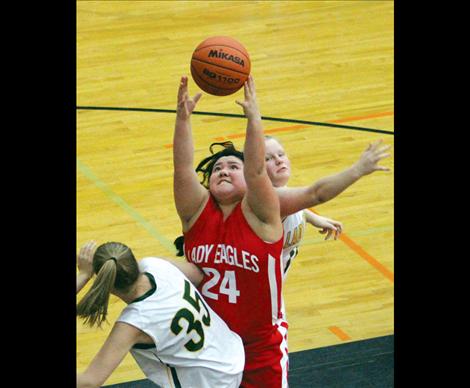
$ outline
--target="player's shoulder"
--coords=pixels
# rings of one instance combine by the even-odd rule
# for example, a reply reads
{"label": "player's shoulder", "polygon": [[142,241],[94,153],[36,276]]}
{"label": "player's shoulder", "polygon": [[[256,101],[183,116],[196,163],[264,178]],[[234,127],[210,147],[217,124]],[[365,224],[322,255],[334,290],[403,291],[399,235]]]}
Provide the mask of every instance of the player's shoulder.
{"label": "player's shoulder", "polygon": [[157,257],[143,257],[139,262],[139,268],[141,272],[148,272],[152,273],[156,272],[161,275],[165,273],[173,273],[177,270],[175,266],[167,260]]}
{"label": "player's shoulder", "polygon": [[157,257],[143,257],[139,262],[139,268],[142,270],[147,270],[153,268],[166,268],[171,265],[169,262],[161,258]]}

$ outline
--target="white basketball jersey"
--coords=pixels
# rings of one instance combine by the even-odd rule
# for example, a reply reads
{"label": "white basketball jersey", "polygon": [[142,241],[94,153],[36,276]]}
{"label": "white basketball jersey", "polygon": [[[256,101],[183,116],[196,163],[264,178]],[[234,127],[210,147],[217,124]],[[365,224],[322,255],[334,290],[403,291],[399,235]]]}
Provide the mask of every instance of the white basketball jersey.
{"label": "white basketball jersey", "polygon": [[284,237],[284,241],[282,253],[283,271],[283,278],[285,278],[288,270],[291,264],[293,259],[297,256],[300,243],[303,237],[306,223],[304,212],[302,209],[301,211],[297,212],[286,217],[283,221]]}
{"label": "white basketball jersey", "polygon": [[147,293],[129,304],[120,315],[118,321],[127,323],[141,330],[153,339],[155,345],[137,344],[131,349],[131,353],[142,370],[149,379],[162,387],[196,387],[226,387],[235,388],[240,384],[245,358],[242,341],[236,333],[232,332],[221,318],[205,303],[197,290],[178,268],[166,261],[158,258],[148,257],[139,262],[140,271],[146,274],[153,286]]}

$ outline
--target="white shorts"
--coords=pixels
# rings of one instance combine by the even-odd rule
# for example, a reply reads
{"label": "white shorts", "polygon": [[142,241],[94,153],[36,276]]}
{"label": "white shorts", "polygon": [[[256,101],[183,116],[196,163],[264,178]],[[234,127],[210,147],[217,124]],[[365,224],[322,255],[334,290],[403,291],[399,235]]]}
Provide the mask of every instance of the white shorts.
{"label": "white shorts", "polygon": [[164,367],[153,370],[151,374],[147,376],[149,379],[163,388],[199,388],[206,387],[229,388],[238,388],[241,384],[243,372],[233,375],[212,370],[207,368],[197,367],[180,367],[174,368]]}

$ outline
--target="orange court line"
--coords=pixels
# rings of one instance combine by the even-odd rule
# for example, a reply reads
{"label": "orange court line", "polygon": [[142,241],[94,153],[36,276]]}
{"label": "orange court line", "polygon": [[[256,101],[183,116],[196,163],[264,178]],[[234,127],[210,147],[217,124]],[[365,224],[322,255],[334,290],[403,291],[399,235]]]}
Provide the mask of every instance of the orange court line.
{"label": "orange court line", "polygon": [[328,328],[330,331],[342,340],[344,341],[352,339],[351,338],[351,337],[343,331],[343,330],[336,326],[332,326]]}
{"label": "orange court line", "polygon": [[264,133],[271,133],[276,132],[289,131],[297,129],[300,129],[308,127],[308,125],[295,125],[293,126],[278,128],[264,130]]}
{"label": "orange court line", "polygon": [[394,274],[378,261],[370,255],[361,247],[352,240],[346,235],[343,232],[338,238],[342,241],[369,263],[371,265],[380,272],[394,284]]}
{"label": "orange court line", "polygon": [[334,123],[338,123],[354,121],[363,120],[379,117],[394,115],[394,112],[380,112],[382,113],[377,113],[364,116],[359,116],[351,117],[340,119],[330,121],[328,122]]}
{"label": "orange court line", "polygon": [[[339,239],[344,242],[347,246],[357,253],[360,256],[364,259],[377,270],[380,272],[394,284],[394,274],[390,271],[382,264],[368,253],[344,233],[340,234]],[[312,208],[308,208],[317,215],[321,215],[317,211]]]}
{"label": "orange court line", "polygon": [[245,137],[245,133],[237,133],[239,134],[235,134],[227,135],[226,138],[230,139],[241,138]]}
{"label": "orange court line", "polygon": [[[293,126],[284,127],[278,128],[268,129],[264,130],[265,135],[266,134],[278,132],[292,131],[298,129],[302,129],[308,127],[308,125],[295,125]],[[227,135],[226,138],[231,139],[239,138],[243,138],[245,135],[245,133],[239,133],[237,134]],[[220,141],[225,139],[222,137],[218,137],[213,139],[218,140]]]}
{"label": "orange court line", "polygon": [[[381,113],[370,114],[370,115],[350,117],[336,120],[325,121],[328,123],[342,123],[352,121],[364,120],[379,117],[394,115],[394,112],[379,112]],[[310,126],[302,124],[300,125],[296,125],[285,127],[276,128],[270,129],[265,129],[264,132],[266,134],[278,132],[293,131],[293,130],[302,129]],[[245,136],[245,133],[239,133],[237,134],[227,135],[226,138],[230,139],[241,138]],[[223,141],[224,137],[218,137],[214,140]]]}

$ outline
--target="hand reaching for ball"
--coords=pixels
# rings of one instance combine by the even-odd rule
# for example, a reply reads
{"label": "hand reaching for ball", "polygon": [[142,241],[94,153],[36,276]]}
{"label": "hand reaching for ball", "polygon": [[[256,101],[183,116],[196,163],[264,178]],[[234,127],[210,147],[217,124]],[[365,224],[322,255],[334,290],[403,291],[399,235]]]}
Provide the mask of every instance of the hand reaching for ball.
{"label": "hand reaching for ball", "polygon": [[261,119],[261,117],[257,103],[256,96],[256,91],[253,77],[250,75],[244,85],[244,93],[245,101],[241,102],[237,100],[235,102],[243,108],[245,115],[248,119]]}
{"label": "hand reaching for ball", "polygon": [[188,76],[182,76],[181,79],[178,91],[177,108],[176,112],[177,114],[177,118],[182,119],[188,119],[202,95],[202,93],[198,93],[192,98],[189,97],[188,90]]}

